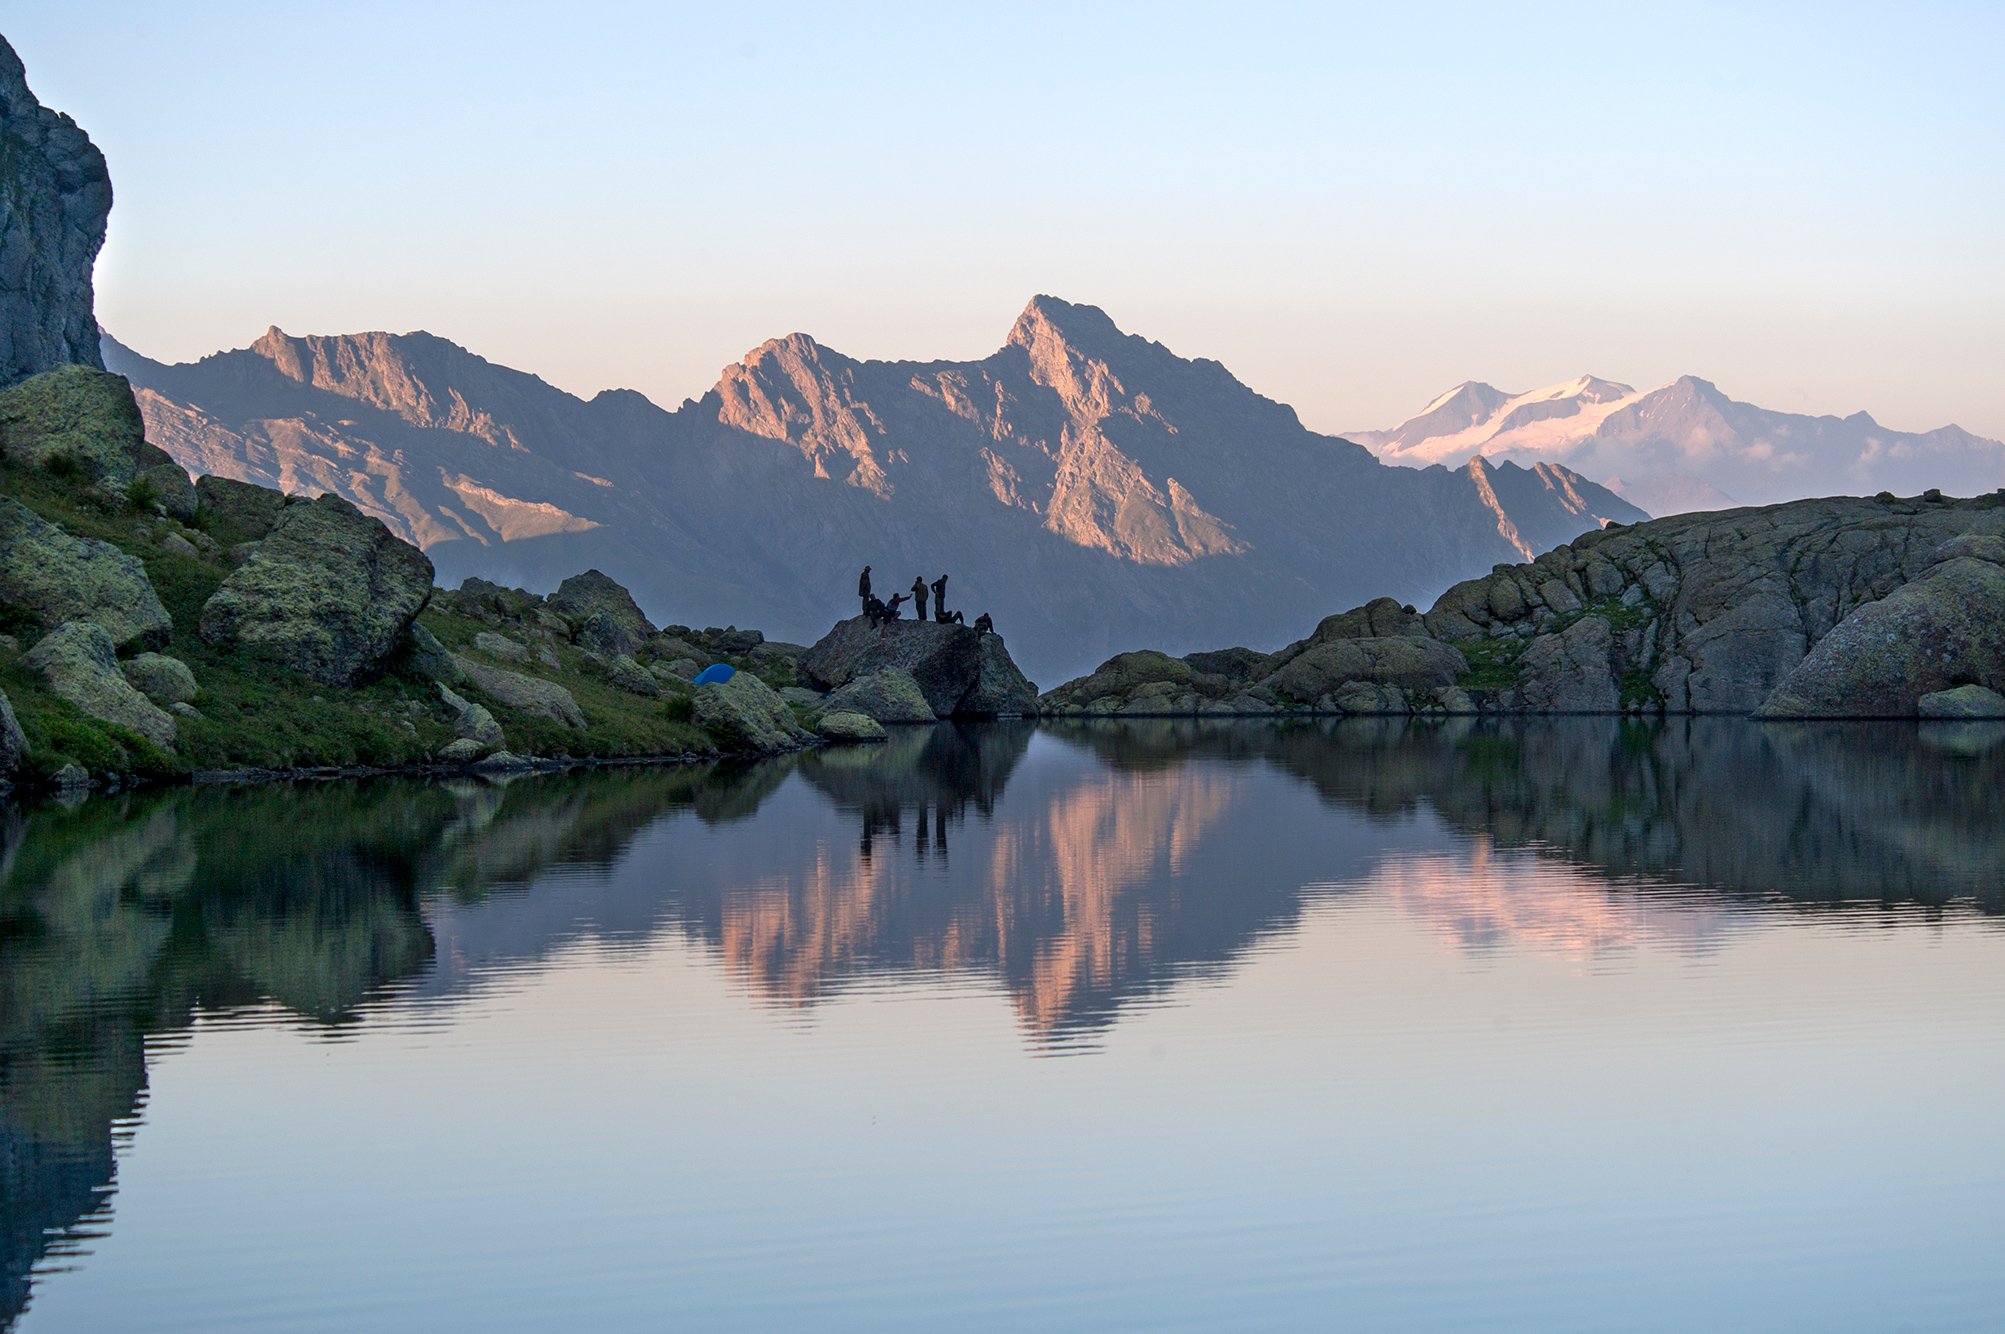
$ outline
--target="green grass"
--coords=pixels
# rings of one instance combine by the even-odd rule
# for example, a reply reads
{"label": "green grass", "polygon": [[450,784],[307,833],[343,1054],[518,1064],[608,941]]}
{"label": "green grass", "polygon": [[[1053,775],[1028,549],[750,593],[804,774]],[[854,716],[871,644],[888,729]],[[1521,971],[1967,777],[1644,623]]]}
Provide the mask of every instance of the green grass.
{"label": "green grass", "polygon": [[1470,664],[1469,670],[1458,677],[1456,684],[1464,690],[1499,690],[1515,688],[1521,672],[1518,662],[1529,642],[1512,636],[1459,641],[1455,644]]}

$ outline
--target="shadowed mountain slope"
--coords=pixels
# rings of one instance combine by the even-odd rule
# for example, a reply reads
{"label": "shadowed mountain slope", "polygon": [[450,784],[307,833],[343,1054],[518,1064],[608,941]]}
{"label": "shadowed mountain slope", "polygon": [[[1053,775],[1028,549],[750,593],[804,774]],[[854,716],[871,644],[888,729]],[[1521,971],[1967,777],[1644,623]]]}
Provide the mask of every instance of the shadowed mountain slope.
{"label": "shadowed mountain slope", "polygon": [[1099,309],[1035,297],[995,354],[975,362],[854,361],[800,333],[764,343],[674,413],[623,390],[581,400],[428,334],[296,338],[273,329],[250,347],[179,366],[160,365],[106,340],[108,363],[134,381],[152,438],[190,468],[288,489],[338,492],[428,550],[447,583],[472,573],[541,589],[588,565],[626,583],[659,621],[754,623],[784,638],[810,639],[852,600],[856,570],[870,562],[882,594],[949,571],[953,607],[991,611],[1029,673],[1051,679],[1134,643],[1278,642],[1310,614],[1384,590],[1420,600],[1499,561],[1522,560],[1608,520],[1641,518],[1636,508],[1561,467],[1472,464],[1458,469],[1385,467],[1358,445],[1305,430],[1291,408],[1254,393],[1214,360],[1189,360],[1119,329]]}

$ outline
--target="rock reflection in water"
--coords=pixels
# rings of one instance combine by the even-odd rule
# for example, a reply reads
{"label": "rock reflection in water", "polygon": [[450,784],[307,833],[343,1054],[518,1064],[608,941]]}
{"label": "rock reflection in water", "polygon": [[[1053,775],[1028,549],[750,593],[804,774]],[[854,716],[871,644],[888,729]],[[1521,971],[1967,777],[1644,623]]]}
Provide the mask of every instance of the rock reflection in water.
{"label": "rock reflection in water", "polygon": [[143,1105],[148,1048],[205,1015],[281,1007],[309,1029],[336,1034],[377,1005],[448,1004],[507,967],[535,967],[572,940],[645,943],[672,929],[703,945],[759,996],[804,1006],[853,980],[921,972],[989,976],[1007,993],[1034,1048],[1070,1051],[1137,999],[1224,965],[1296,922],[1310,893],[1377,895],[1426,920],[1458,950],[1523,942],[1589,959],[1648,937],[1706,949],[1748,911],[1969,900],[1989,914],[2005,910],[2005,844],[1995,795],[2005,777],[2005,728],[1582,720],[1349,720],[1286,724],[1162,720],[900,729],[885,747],[823,751],[766,763],[441,784],[398,782],[157,793],[0,810],[0,1329],[24,1310],[33,1267],[82,1243],[106,1217],[117,1132]]}

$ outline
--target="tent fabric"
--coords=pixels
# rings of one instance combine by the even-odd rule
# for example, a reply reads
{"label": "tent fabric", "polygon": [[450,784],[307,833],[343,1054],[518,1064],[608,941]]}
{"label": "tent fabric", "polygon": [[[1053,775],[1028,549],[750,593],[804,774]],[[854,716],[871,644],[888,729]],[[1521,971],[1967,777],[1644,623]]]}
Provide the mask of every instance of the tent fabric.
{"label": "tent fabric", "polygon": [[706,668],[695,677],[695,684],[699,685],[720,683],[730,680],[737,670],[727,663],[714,663]]}

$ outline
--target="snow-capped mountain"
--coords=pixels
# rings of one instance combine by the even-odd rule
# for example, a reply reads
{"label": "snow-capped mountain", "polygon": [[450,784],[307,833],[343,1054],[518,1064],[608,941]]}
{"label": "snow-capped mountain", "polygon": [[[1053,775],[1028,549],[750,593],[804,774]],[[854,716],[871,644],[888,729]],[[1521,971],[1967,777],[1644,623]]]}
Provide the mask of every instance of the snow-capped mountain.
{"label": "snow-capped mountain", "polygon": [[1953,425],[1920,434],[1892,430],[1861,411],[1845,418],[1778,412],[1730,399],[1709,381],[1689,376],[1649,391],[1588,375],[1516,395],[1473,380],[1453,388],[1393,430],[1345,433],[1386,461],[1414,466],[1459,465],[1479,456],[1497,460],[1562,462],[1656,515],[1833,494],[1918,493],[1934,486],[1952,494],[1978,494],[2005,485],[2005,443],[1976,436]]}

